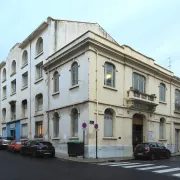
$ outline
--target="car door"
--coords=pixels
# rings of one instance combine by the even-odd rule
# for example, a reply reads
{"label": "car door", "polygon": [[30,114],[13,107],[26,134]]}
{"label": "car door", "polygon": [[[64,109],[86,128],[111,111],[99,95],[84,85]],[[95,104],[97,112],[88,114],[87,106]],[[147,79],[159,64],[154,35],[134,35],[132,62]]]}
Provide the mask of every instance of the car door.
{"label": "car door", "polygon": [[157,143],[151,143],[150,145],[151,151],[151,153],[154,153],[157,158],[159,155],[159,149],[157,145]]}
{"label": "car door", "polygon": [[164,145],[165,144],[159,143],[157,143],[159,148],[160,153],[160,157],[165,157],[166,155],[166,149]]}

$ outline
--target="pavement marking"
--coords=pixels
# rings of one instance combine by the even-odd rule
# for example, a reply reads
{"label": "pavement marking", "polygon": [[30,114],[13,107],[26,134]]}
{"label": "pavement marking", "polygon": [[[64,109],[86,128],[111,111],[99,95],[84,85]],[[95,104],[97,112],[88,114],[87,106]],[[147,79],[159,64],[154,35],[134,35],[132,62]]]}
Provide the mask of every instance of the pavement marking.
{"label": "pavement marking", "polygon": [[139,165],[132,165],[128,166],[130,165],[124,166],[121,167],[125,168],[133,168],[142,167],[149,166],[153,166],[155,164],[143,164]]}
{"label": "pavement marking", "polygon": [[179,177],[180,177],[180,173],[176,173],[178,174],[172,174],[172,176]]}
{"label": "pavement marking", "polygon": [[165,173],[169,172],[178,171],[180,170],[180,168],[169,168],[171,169],[167,169],[154,171],[151,172],[160,173]]}
{"label": "pavement marking", "polygon": [[112,167],[119,166],[124,166],[135,165],[142,164],[140,163],[126,163],[120,164],[122,163],[116,163],[118,164],[113,164],[108,166],[114,166]]}
{"label": "pavement marking", "polygon": [[170,166],[166,166],[162,165],[160,166],[155,166],[142,168],[137,168],[137,170],[146,170],[157,169],[166,168]]}
{"label": "pavement marking", "polygon": [[102,163],[97,165],[107,165],[120,164],[129,164],[131,162],[119,162],[121,163],[113,162],[110,162],[106,163]]}

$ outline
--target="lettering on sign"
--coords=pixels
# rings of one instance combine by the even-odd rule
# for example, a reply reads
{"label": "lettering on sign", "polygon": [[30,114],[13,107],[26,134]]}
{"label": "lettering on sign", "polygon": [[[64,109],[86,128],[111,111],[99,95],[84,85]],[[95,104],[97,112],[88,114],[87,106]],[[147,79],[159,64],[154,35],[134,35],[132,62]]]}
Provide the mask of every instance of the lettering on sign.
{"label": "lettering on sign", "polygon": [[13,129],[11,128],[15,128],[15,123],[11,123],[13,124],[10,124],[10,128]]}

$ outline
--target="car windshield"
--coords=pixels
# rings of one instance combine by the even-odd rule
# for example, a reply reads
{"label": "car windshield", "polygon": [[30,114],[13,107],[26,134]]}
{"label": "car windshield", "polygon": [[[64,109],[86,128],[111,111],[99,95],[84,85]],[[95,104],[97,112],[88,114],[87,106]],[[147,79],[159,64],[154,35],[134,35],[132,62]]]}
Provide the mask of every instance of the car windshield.
{"label": "car windshield", "polygon": [[23,143],[21,142],[16,142],[17,145],[21,145]]}
{"label": "car windshield", "polygon": [[14,140],[14,138],[12,137],[5,137],[2,139],[9,140]]}
{"label": "car windshield", "polygon": [[53,145],[49,142],[40,142],[40,145],[51,146]]}

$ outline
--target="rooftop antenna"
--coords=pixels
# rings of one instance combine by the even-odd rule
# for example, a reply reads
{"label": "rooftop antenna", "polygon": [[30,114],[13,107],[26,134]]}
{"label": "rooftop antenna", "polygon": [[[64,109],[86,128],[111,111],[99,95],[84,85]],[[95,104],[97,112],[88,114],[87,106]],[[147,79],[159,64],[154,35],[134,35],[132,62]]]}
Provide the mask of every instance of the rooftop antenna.
{"label": "rooftop antenna", "polygon": [[170,56],[168,59],[169,60],[168,64],[169,62],[168,69],[171,70],[171,65],[172,61]]}

